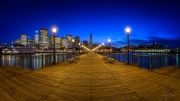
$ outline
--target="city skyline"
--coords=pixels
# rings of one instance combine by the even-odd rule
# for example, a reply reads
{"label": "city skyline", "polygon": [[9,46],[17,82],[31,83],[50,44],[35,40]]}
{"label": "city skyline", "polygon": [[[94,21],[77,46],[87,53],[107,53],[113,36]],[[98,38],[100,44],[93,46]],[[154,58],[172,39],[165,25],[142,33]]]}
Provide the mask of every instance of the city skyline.
{"label": "city skyline", "polygon": [[121,47],[126,46],[126,36],[125,29],[127,26],[131,27],[130,40],[130,44],[134,45],[145,44],[152,44],[155,42],[166,46],[170,48],[179,48],[180,38],[180,31],[179,27],[180,19],[179,21],[180,15],[180,4],[175,0],[162,0],[158,1],[154,0],[148,0],[144,1],[140,0],[126,0],[128,1],[120,0],[121,1],[115,0],[96,0],[98,1],[92,0],[50,0],[52,1],[32,0],[26,1],[20,0],[8,1],[2,0],[0,3],[2,15],[0,18],[0,26],[1,30],[0,31],[1,35],[0,39],[0,43],[10,43],[15,40],[19,38],[21,34],[27,34],[30,38],[34,38],[35,31],[41,28],[48,28],[50,36],[52,34],[51,30],[52,26],[57,26],[58,30],[57,36],[63,37],[67,34],[71,34],[73,36],[79,36],[81,41],[85,40],[89,40],[89,35],[92,30],[93,43],[97,44],[101,44],[103,41],[106,45],[109,38],[111,39],[111,45],[115,47]]}

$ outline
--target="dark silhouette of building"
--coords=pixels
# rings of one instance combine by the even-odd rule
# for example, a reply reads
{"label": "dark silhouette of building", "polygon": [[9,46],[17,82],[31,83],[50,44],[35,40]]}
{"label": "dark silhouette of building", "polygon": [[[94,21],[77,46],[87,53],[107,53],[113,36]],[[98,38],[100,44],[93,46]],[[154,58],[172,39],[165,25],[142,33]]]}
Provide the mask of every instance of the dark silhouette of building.
{"label": "dark silhouette of building", "polygon": [[84,46],[86,46],[87,48],[88,44],[88,42],[89,41],[86,40],[82,41]]}

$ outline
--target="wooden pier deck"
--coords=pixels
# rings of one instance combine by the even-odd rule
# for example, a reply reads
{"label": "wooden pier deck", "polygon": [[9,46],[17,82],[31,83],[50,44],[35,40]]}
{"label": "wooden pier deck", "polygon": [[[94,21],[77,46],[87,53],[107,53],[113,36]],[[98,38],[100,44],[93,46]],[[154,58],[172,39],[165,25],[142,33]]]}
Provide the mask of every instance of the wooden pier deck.
{"label": "wooden pier deck", "polygon": [[0,67],[0,101],[128,101],[126,100],[133,101],[180,101],[180,67],[163,67],[163,68],[151,71],[143,69],[133,66],[118,62],[113,63],[109,63],[103,60],[103,58],[101,55],[90,52],[79,57],[81,59],[74,63],[69,63],[66,61],[56,65],[33,71],[16,67]]}

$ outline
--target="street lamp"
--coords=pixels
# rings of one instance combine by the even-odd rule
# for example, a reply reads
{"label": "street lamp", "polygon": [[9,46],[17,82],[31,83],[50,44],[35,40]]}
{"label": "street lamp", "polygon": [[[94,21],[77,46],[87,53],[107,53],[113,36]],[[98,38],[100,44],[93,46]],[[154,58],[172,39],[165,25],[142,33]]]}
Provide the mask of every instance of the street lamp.
{"label": "street lamp", "polygon": [[72,42],[73,52],[73,56],[74,54],[74,41],[76,40],[72,39],[73,44]]}
{"label": "street lamp", "polygon": [[129,57],[129,35],[131,30],[128,26],[125,30],[126,30],[127,38],[127,59],[126,64],[129,65],[130,64]]}
{"label": "street lamp", "polygon": [[82,53],[84,49],[84,48],[83,44],[82,46],[81,44],[82,48]]}
{"label": "street lamp", "polygon": [[102,44],[103,54],[104,52],[104,43],[102,43]]}
{"label": "street lamp", "polygon": [[98,48],[101,47],[102,47],[100,43],[98,47],[97,50],[98,53],[101,48]]}
{"label": "street lamp", "polygon": [[79,42],[78,46],[79,44],[79,55],[80,53],[81,43]]}
{"label": "street lamp", "polygon": [[54,27],[53,26],[52,31],[54,35],[53,38],[54,38],[53,42],[54,40],[54,47],[53,60],[53,65],[57,63],[56,62],[55,58],[56,60],[55,55],[55,35],[57,31],[58,30]]}
{"label": "street lamp", "polygon": [[109,47],[109,56],[110,54],[110,41],[112,40],[108,39]]}

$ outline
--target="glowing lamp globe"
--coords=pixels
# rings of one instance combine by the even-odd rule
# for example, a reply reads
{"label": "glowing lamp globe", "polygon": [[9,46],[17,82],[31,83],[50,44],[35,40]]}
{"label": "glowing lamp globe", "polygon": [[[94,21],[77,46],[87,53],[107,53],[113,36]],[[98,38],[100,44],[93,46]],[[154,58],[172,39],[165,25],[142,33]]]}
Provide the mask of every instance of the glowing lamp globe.
{"label": "glowing lamp globe", "polygon": [[72,43],[73,42],[76,40],[72,39]]}
{"label": "glowing lamp globe", "polygon": [[126,33],[130,33],[131,30],[128,26],[126,29]]}
{"label": "glowing lamp globe", "polygon": [[109,42],[112,40],[108,39],[108,43]]}
{"label": "glowing lamp globe", "polygon": [[54,28],[52,28],[52,32],[55,33],[57,32],[57,30],[54,26]]}

